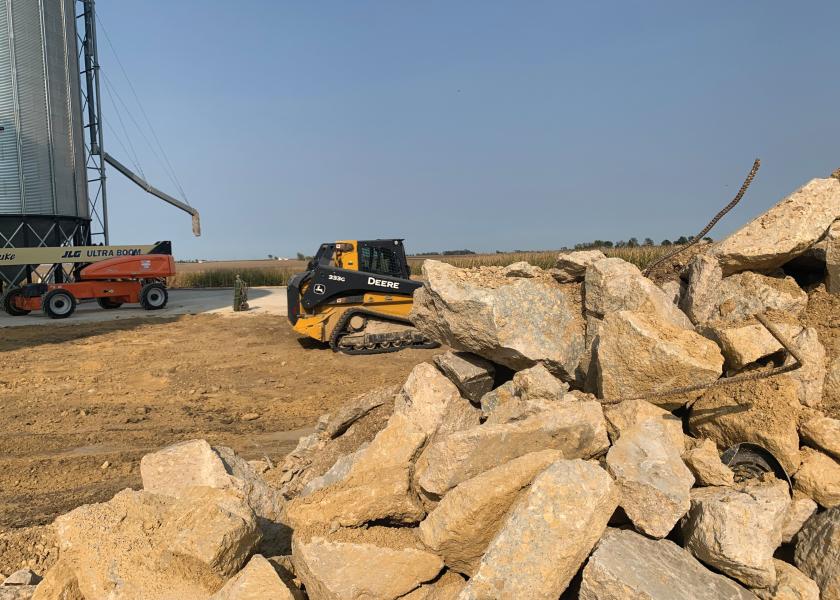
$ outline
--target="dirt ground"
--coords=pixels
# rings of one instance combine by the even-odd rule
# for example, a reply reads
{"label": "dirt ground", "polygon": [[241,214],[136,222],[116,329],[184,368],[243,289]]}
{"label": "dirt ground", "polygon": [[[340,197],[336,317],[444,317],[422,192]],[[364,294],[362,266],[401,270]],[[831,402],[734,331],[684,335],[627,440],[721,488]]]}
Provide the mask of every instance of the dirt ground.
{"label": "dirt ground", "polygon": [[300,341],[282,317],[251,315],[202,315],[163,320],[132,320],[61,327],[23,327],[3,330],[0,342],[3,369],[0,373],[0,530],[43,524],[80,504],[108,500],[118,489],[140,486],[139,459],[149,451],[180,440],[202,437],[214,444],[229,445],[247,458],[267,457],[276,462],[294,446],[298,437],[309,432],[319,416],[354,396],[377,387],[401,384],[413,366],[434,356],[440,350],[410,350],[386,355],[348,356]]}

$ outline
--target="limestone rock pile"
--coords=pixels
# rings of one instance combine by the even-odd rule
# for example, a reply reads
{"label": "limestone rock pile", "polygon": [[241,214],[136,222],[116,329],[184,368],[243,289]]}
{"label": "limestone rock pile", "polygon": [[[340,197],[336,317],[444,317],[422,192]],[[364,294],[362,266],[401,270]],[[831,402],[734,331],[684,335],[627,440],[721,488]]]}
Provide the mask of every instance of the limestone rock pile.
{"label": "limestone rock pile", "polygon": [[[279,466],[261,475],[234,453],[199,440],[174,445],[142,459],[143,491],[125,490],[106,503],[81,507],[55,521],[60,558],[34,590],[34,598],[214,599],[291,598],[318,600],[501,600],[840,599],[840,399],[835,398],[838,357],[830,323],[815,323],[808,315],[811,294],[825,294],[836,269],[840,179],[814,180],[729,238],[693,258],[679,281],[660,287],[631,264],[596,252],[563,254],[551,272],[526,265],[466,270],[427,260],[424,286],[416,293],[413,320],[423,333],[449,347],[432,361],[416,366],[400,389],[371,392],[324,419]],[[805,367],[767,379],[760,374],[793,359],[753,316],[763,312],[799,348]],[[736,384],[668,395],[655,393],[742,374],[758,376]],[[722,459],[725,451],[737,445],[760,452],[750,468]],[[805,256],[822,260],[817,270],[798,261]]]}

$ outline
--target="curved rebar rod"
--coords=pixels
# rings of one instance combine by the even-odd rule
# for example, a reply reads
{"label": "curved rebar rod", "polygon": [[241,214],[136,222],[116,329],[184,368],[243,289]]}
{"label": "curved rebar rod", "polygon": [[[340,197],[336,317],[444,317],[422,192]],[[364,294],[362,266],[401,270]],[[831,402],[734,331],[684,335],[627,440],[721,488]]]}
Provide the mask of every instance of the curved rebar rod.
{"label": "curved rebar rod", "polygon": [[703,239],[720,220],[724,216],[738,204],[752,182],[760,167],[760,159],[756,158],[750,172],[733,200],[720,211],[714,217],[703,230],[691,239],[688,244],[658,259],[644,269],[643,275],[647,276],[658,266],[673,257],[683,252]]}

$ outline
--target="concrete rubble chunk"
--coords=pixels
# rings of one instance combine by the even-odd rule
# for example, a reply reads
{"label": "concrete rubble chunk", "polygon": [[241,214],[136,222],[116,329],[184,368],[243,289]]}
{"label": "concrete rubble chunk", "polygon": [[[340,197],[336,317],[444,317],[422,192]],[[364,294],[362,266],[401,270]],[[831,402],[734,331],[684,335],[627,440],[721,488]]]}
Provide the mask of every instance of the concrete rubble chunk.
{"label": "concrete rubble chunk", "polygon": [[774,558],[777,580],[775,586],[771,589],[759,589],[753,590],[760,600],[820,600],[820,592],[816,583],[792,565]]}
{"label": "concrete rubble chunk", "polygon": [[611,440],[614,444],[620,437],[623,432],[628,430],[647,420],[661,421],[664,427],[666,435],[671,443],[682,451],[685,445],[685,437],[683,432],[682,421],[671,413],[645,400],[628,400],[619,403],[604,405],[604,414],[607,422],[608,432]]}
{"label": "concrete rubble chunk", "polygon": [[[800,403],[806,406],[815,407],[819,406],[822,400],[824,380],[826,375],[825,362],[826,351],[819,340],[816,329],[780,323],[776,323],[777,327],[792,343],[803,357],[805,362],[803,367],[786,375],[797,382]],[[720,343],[729,368],[738,370],[760,359],[784,350],[781,345],[762,324],[750,324],[731,327],[724,325],[714,325],[710,327],[712,334]],[[787,356],[784,364],[791,364],[796,360],[791,356]]]}
{"label": "concrete rubble chunk", "polygon": [[520,371],[514,374],[512,382],[517,395],[521,397],[526,401],[533,400],[539,400],[556,401],[561,399],[569,389],[569,385],[551,374],[541,363],[533,367]]}
{"label": "concrete rubble chunk", "polygon": [[783,543],[790,543],[799,532],[811,516],[816,512],[818,507],[815,501],[801,492],[794,490],[793,498],[786,515],[783,530]]}
{"label": "concrete rubble chunk", "polygon": [[83,598],[117,597],[127,600],[174,600],[180,598],[206,598],[215,591],[244,564],[259,540],[256,519],[243,494],[235,490],[197,487],[187,491],[178,499],[130,490],[121,491],[109,502],[83,506],[57,518],[54,525],[59,544],[63,571],[54,576],[51,568],[41,585],[54,589],[73,590],[75,585]]}
{"label": "concrete rubble chunk", "polygon": [[300,491],[299,496],[302,497],[308,496],[317,491],[335,484],[345,479],[349,474],[356,461],[364,455],[364,451],[368,448],[369,443],[363,443],[358,450],[349,454],[341,456],[323,475],[311,479]]}
{"label": "concrete rubble chunk", "polygon": [[492,598],[527,598],[531,600],[556,600],[565,589],[602,534],[618,503],[618,490],[607,473],[595,464],[580,460],[559,460],[538,475],[527,492],[512,510],[507,520],[488,548],[474,576],[470,579],[459,600],[488,600]]}
{"label": "concrete rubble chunk", "polygon": [[722,270],[717,260],[705,254],[697,254],[689,263],[686,269],[687,283],[680,300],[680,307],[694,324],[703,324],[714,319],[719,290],[723,277]]}
{"label": "concrete rubble chunk", "polygon": [[456,431],[478,425],[480,421],[480,411],[471,405],[469,401],[463,398],[455,385],[431,363],[421,363],[414,367],[396,398],[394,412],[405,416],[428,437],[440,431],[444,433]]}
{"label": "concrete rubble chunk", "polygon": [[480,402],[482,417],[486,420],[494,413],[507,405],[518,401],[516,390],[512,381],[507,381],[498,387],[488,392],[482,396]]}
{"label": "concrete rubble chunk", "polygon": [[0,600],[31,600],[37,588],[35,585],[12,585],[8,586],[0,586]]}
{"label": "concrete rubble chunk", "polygon": [[607,454],[606,462],[609,472],[614,476],[620,492],[620,505],[638,530],[652,537],[661,538],[668,534],[690,507],[690,492],[695,479],[680,457],[682,448],[672,444],[663,423],[656,420],[647,420],[624,432]]}
{"label": "concrete rubble chunk", "polygon": [[637,267],[619,258],[606,258],[587,266],[585,278],[585,307],[588,313],[601,318],[620,311],[629,311],[650,315],[656,320],[662,321],[681,329],[693,329],[691,321],[654,282],[642,275]]}
{"label": "concrete rubble chunk", "polygon": [[502,424],[522,420],[545,410],[551,410],[560,402],[575,399],[567,394],[568,385],[552,375],[543,365],[537,366],[517,372],[511,381],[505,383],[482,397],[482,412],[487,424]]}
{"label": "concrete rubble chunk", "polygon": [[466,584],[464,579],[453,571],[446,571],[440,578],[435,581],[421,586],[400,599],[401,600],[456,600],[464,588]]}
{"label": "concrete rubble chunk", "polygon": [[580,282],[584,280],[587,267],[596,262],[606,258],[606,256],[599,250],[584,250],[559,254],[554,267],[550,272],[557,281],[563,283],[569,283]]}
{"label": "concrete rubble chunk", "polygon": [[742,442],[756,443],[767,449],[777,458],[788,473],[793,473],[799,468],[800,460],[799,453],[798,416],[801,409],[796,382],[786,377],[775,377],[767,379],[746,381],[708,390],[692,407],[688,420],[689,430],[693,436],[709,438],[722,450]]}
{"label": "concrete rubble chunk", "polygon": [[416,467],[416,479],[421,489],[428,494],[440,497],[460,483],[525,454],[542,450],[560,450],[565,458],[591,458],[607,451],[609,444],[602,409],[597,401],[576,400],[560,402],[557,406],[521,421],[498,425],[483,425],[451,434],[431,444]]}
{"label": "concrete rubble chunk", "polygon": [[335,522],[344,527],[358,526],[370,521],[385,520],[401,523],[417,523],[426,514],[410,487],[410,479],[413,463],[426,439],[427,435],[403,414],[394,414],[387,425],[353,463],[345,477],[334,484],[316,491],[305,497],[296,498],[288,504],[286,509],[289,520],[295,529],[315,523],[330,523]]}
{"label": "concrete rubble chunk", "polygon": [[805,421],[800,427],[800,435],[807,444],[832,456],[836,459],[840,460],[840,420],[823,416],[816,416]]}
{"label": "concrete rubble chunk", "polygon": [[797,568],[817,583],[821,594],[821,600],[840,600],[840,507],[836,507],[815,515],[809,519],[797,537],[794,559]]}
{"label": "concrete rubble chunk", "polygon": [[80,591],[77,577],[68,560],[60,558],[45,574],[43,579],[37,586],[32,596],[32,600],[86,600]]}
{"label": "concrete rubble chunk", "polygon": [[529,278],[536,277],[543,273],[544,270],[525,261],[519,261],[504,268],[504,274],[506,277]]}
{"label": "concrete rubble chunk", "polygon": [[682,300],[681,307],[696,326],[720,322],[737,323],[770,309],[795,315],[801,314],[807,304],[807,295],[798,285],[794,279],[781,273],[765,274],[753,272],[743,272],[723,278],[720,266],[714,258],[706,255],[696,255],[689,264],[688,271],[689,283]]}
{"label": "concrete rubble chunk", "polygon": [[729,369],[739,370],[760,359],[782,351],[783,347],[764,326],[758,323],[732,325],[724,323],[720,323],[710,326],[711,333],[720,345]]}
{"label": "concrete rubble chunk", "polygon": [[415,293],[411,320],[425,335],[456,350],[470,352],[515,370],[520,370],[541,362],[557,375],[571,382],[584,348],[584,325],[582,317],[574,308],[573,300],[562,287],[548,277],[525,279],[500,276],[490,269],[465,270],[437,261],[427,260],[423,263],[424,287]]}
{"label": "concrete rubble chunk", "polygon": [[250,560],[247,565],[225,584],[223,588],[213,595],[209,600],[301,600],[303,595],[295,595],[280,578],[271,564],[262,555],[256,554]]}
{"label": "concrete rubble chunk", "polygon": [[504,517],[523,489],[527,488],[535,476],[562,456],[559,451],[547,450],[525,455],[498,466],[460,484],[446,494],[438,505],[420,524],[420,537],[424,544],[431,550],[442,557],[448,567],[470,577],[474,573],[488,545],[504,521]]}
{"label": "concrete rubble chunk", "polygon": [[476,355],[466,352],[455,352],[449,351],[434,357],[435,363],[438,367],[458,388],[463,396],[474,403],[479,403],[482,396],[492,389],[494,382],[495,368],[492,363]]}
{"label": "concrete rubble chunk", "polygon": [[750,270],[766,270],[779,267],[807,250],[823,237],[833,222],[840,217],[840,181],[832,178],[822,179],[813,179],[758,217],[712,248],[711,252],[718,260],[726,273]]}
{"label": "concrete rubble chunk", "polygon": [[777,581],[772,557],[782,540],[784,520],[790,503],[790,497],[787,483],[773,479],[767,482],[753,482],[737,487],[715,487],[697,488],[691,492],[691,510],[681,526],[686,549],[700,560],[750,587],[757,588],[771,588]]}
{"label": "concrete rubble chunk", "polygon": [[388,393],[383,393],[375,392],[373,393],[363,394],[339,409],[327,419],[320,433],[323,438],[330,439],[334,439],[345,433],[350,426],[376,408],[383,405],[388,399]]}
{"label": "concrete rubble chunk", "polygon": [[442,560],[433,554],[415,549],[390,549],[366,543],[352,543],[332,542],[316,537],[307,542],[293,541],[293,559],[296,571],[303,583],[310,598],[316,600],[395,600],[418,588],[422,584],[435,578],[444,566]]}
{"label": "concrete rubble chunk", "polygon": [[691,555],[670,540],[652,540],[630,530],[607,529],[590,558],[583,572],[579,598],[585,600],[755,600],[754,594],[726,577],[711,572]]}
{"label": "concrete rubble chunk", "polygon": [[[803,356],[805,362],[804,366],[788,375],[792,379],[797,382],[799,400],[802,405],[814,408],[819,407],[822,403],[826,373],[825,361],[826,357],[826,350],[819,340],[817,330],[813,328],[805,328],[800,333],[793,335],[789,334],[789,338]],[[796,361],[791,355],[786,358],[785,364],[792,364]]]}
{"label": "concrete rubble chunk", "polygon": [[156,452],[145,455],[141,460],[140,469],[144,490],[152,493],[178,498],[195,486],[237,490],[245,494],[248,502],[260,520],[261,527],[268,537],[276,534],[282,515],[282,498],[278,492],[269,486],[247,461],[238,456],[229,447],[212,447],[203,438],[174,444]]}
{"label": "concrete rubble chunk", "polygon": [[26,568],[16,571],[4,579],[2,586],[27,586],[36,585],[42,579],[28,568]]}
{"label": "concrete rubble chunk", "polygon": [[[723,358],[717,345],[691,330],[681,328],[650,315],[626,311],[608,314],[604,319],[596,346],[597,389],[599,397],[610,399],[640,397],[657,391],[716,381],[722,374]],[[669,409],[674,409],[698,397],[703,392],[693,392],[680,396],[650,398],[651,402]]]}
{"label": "concrete rubble chunk", "polygon": [[670,280],[660,284],[660,287],[672,303],[678,307],[680,304],[682,295],[685,289],[685,284],[680,280]]}
{"label": "concrete rubble chunk", "polygon": [[182,570],[211,571],[223,580],[235,574],[243,565],[261,538],[255,516],[243,497],[228,490],[196,487],[189,490],[175,501],[171,510],[172,514],[161,531],[167,541],[163,552],[175,562],[182,563]]}
{"label": "concrete rubble chunk", "polygon": [[816,450],[809,448],[803,448],[801,452],[802,464],[794,476],[794,487],[815,501],[821,506],[828,508],[840,506],[840,463],[828,456]]}
{"label": "concrete rubble chunk", "polygon": [[708,439],[701,440],[695,440],[691,447],[684,452],[683,459],[686,465],[692,473],[700,486],[730,486],[734,484],[734,472],[722,462],[715,443]]}
{"label": "concrete rubble chunk", "polygon": [[840,294],[840,220],[833,222],[826,236],[826,274],[825,283],[827,291],[832,294]]}

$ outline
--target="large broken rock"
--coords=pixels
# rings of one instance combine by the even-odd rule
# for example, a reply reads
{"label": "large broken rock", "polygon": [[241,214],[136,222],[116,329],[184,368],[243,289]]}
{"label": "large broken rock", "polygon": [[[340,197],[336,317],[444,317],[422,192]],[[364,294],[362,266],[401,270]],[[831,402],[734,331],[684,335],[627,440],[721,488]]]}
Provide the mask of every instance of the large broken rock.
{"label": "large broken rock", "polygon": [[412,370],[395,401],[395,414],[403,414],[429,438],[439,431],[446,433],[477,426],[480,421],[480,411],[471,405],[466,399],[462,398],[457,387],[435,367],[428,363],[421,363]]}
{"label": "large broken rock", "polygon": [[793,498],[786,515],[783,530],[783,543],[790,543],[799,532],[807,521],[817,511],[817,505],[815,501],[800,491],[794,490]]}
{"label": "large broken rock", "polygon": [[748,270],[766,270],[779,267],[807,250],[823,236],[834,221],[840,217],[840,181],[830,178],[812,180],[748,224],[715,246],[711,252],[718,260],[726,273]]}
{"label": "large broken rock", "polygon": [[693,490],[691,496],[691,509],[682,526],[685,547],[702,561],[753,588],[771,588],[776,582],[773,554],[781,543],[784,522],[790,499],[787,483],[776,480],[767,483],[757,482],[737,487],[706,487]]}
{"label": "large broken rock", "polygon": [[802,464],[794,477],[794,485],[796,489],[802,492],[817,502],[821,506],[828,508],[840,506],[840,464],[830,457],[810,448],[803,448],[801,452]]}
{"label": "large broken rock", "polygon": [[548,466],[562,457],[560,451],[546,450],[525,455],[483,473],[460,484],[450,491],[420,525],[420,537],[425,545],[443,558],[447,566],[469,576],[474,573],[489,543],[503,523],[506,514],[523,489],[530,485],[534,477]]}
{"label": "large broken rock", "polygon": [[426,434],[402,414],[394,414],[387,425],[353,463],[344,478],[305,497],[298,497],[287,505],[287,515],[296,530],[314,524],[329,524],[334,522],[345,527],[358,526],[370,521],[386,520],[401,523],[416,523],[422,519],[425,512],[410,488],[410,481],[412,466],[426,439]]}
{"label": "large broken rock", "polygon": [[393,395],[388,389],[383,390],[375,390],[360,396],[348,402],[333,413],[329,413],[323,417],[323,426],[318,429],[318,437],[325,439],[335,439],[344,433],[357,421],[375,409],[387,402]]}
{"label": "large broken rock", "polygon": [[[825,349],[819,340],[816,329],[784,324],[777,324],[778,328],[792,343],[803,357],[805,365],[787,376],[798,382],[800,403],[806,406],[815,407],[821,403],[826,372],[825,365]],[[711,327],[711,331],[721,346],[729,368],[739,370],[753,362],[783,350],[782,346],[762,324],[753,324],[730,326],[719,324]],[[785,364],[792,364],[795,359],[791,356],[787,356]]]}
{"label": "large broken rock", "polygon": [[658,286],[649,279],[643,276],[637,267],[619,258],[607,258],[591,264],[586,270],[585,287],[585,306],[588,313],[601,318],[611,313],[622,311],[631,311],[652,316],[653,320],[664,321],[676,327],[684,329],[692,329],[692,324],[687,317]]}
{"label": "large broken rock", "polygon": [[688,273],[689,281],[687,289],[681,300],[681,307],[695,325],[717,322],[736,323],[747,319],[758,313],[763,313],[770,309],[797,315],[803,311],[807,303],[807,295],[797,284],[793,278],[780,274],[768,275],[752,272],[739,273],[724,278],[720,267],[715,259],[706,255],[696,255],[689,265]]}
{"label": "large broken rock", "polygon": [[[822,402],[826,372],[825,362],[826,352],[818,337],[816,329],[812,328],[805,328],[799,333],[788,337],[796,346],[803,357],[805,362],[804,366],[792,372],[787,376],[797,382],[799,400],[802,405],[814,408],[820,406]],[[784,364],[791,364],[796,361],[792,356],[788,356]]]}
{"label": "large broken rock", "polygon": [[509,265],[504,268],[504,275],[507,277],[527,278],[538,277],[545,272],[539,267],[532,265],[526,261],[519,261]]}
{"label": "large broken rock", "polygon": [[277,600],[297,600],[303,597],[293,593],[281,579],[272,566],[263,556],[258,554],[253,556],[244,568],[225,584],[223,588],[213,595],[209,600],[264,600],[268,599]]}
{"label": "large broken rock", "polygon": [[166,542],[163,548],[165,559],[173,564],[180,564],[180,571],[193,570],[199,572],[208,569],[223,580],[231,576],[239,570],[255,547],[260,537],[254,514],[243,497],[229,490],[196,487],[189,490],[176,500],[170,510],[170,515],[161,531]]}
{"label": "large broken rock", "polygon": [[666,436],[670,443],[682,451],[684,447],[684,436],[682,424],[682,420],[665,410],[644,400],[628,400],[618,403],[604,406],[604,413],[607,423],[609,436],[613,443],[619,439],[622,433],[645,421],[651,420],[661,422],[664,428]]}
{"label": "large broken rock", "polygon": [[694,476],[698,484],[702,486],[728,486],[734,484],[734,472],[722,462],[715,443],[708,439],[693,440],[692,446],[686,450],[682,456],[685,463]]}
{"label": "large broken rock", "polygon": [[493,388],[495,369],[492,363],[476,355],[465,352],[449,352],[442,354],[436,355],[434,359],[437,366],[458,388],[463,396],[474,403],[480,402],[481,397]]}
{"label": "large broken rock", "polygon": [[647,420],[624,432],[607,454],[606,463],[620,490],[620,505],[638,530],[652,537],[661,538],[668,534],[677,522],[690,508],[690,492],[695,479],[680,457],[682,448],[672,444],[661,421]]}
{"label": "large broken rock", "polygon": [[669,540],[652,540],[629,530],[607,529],[584,569],[579,596],[580,600],[717,600],[756,600],[754,595],[728,578],[709,571],[687,552]]}
{"label": "large broken rock", "polygon": [[[188,489],[177,499],[129,490],[122,491],[107,503],[86,505],[56,519],[55,530],[60,543],[62,567],[70,571],[83,598],[119,598],[129,600],[154,600],[208,597],[242,566],[259,540],[256,519],[244,497],[236,491],[201,487]],[[72,576],[53,577],[48,571],[45,581],[51,581],[51,585],[73,590]]]}
{"label": "large broken rock", "polygon": [[282,498],[278,492],[266,484],[247,461],[236,455],[231,448],[223,447],[212,447],[203,438],[174,444],[156,452],[145,455],[141,460],[140,469],[144,490],[153,493],[178,498],[195,486],[238,490],[245,495],[249,504],[260,520],[260,524],[268,536],[276,533],[277,525],[282,517]]}
{"label": "large broken rock", "polygon": [[797,542],[795,552],[795,564],[803,573],[815,581],[819,587],[822,600],[840,600],[840,507],[835,507],[819,514],[814,515],[805,525],[797,537]]}
{"label": "large broken rock", "polygon": [[74,571],[68,560],[59,559],[46,573],[42,581],[38,584],[32,597],[32,600],[86,600],[79,588],[78,580]]}
{"label": "large broken rock", "polygon": [[550,272],[557,281],[563,283],[571,283],[583,281],[585,277],[587,267],[596,262],[606,258],[606,256],[599,250],[584,250],[559,254],[556,261],[555,266]]}
{"label": "large broken rock", "polygon": [[567,395],[568,385],[555,377],[542,364],[516,373],[511,381],[505,383],[483,396],[481,402],[486,424],[502,424],[525,419],[545,410],[552,410],[561,402],[567,400],[576,401],[573,397]]}
{"label": "large broken rock", "polygon": [[800,407],[796,382],[786,377],[774,377],[767,379],[746,381],[708,390],[693,406],[689,418],[689,429],[694,436],[708,438],[714,441],[721,450],[742,442],[756,443],[766,448],[777,458],[788,473],[794,473],[800,464],[797,424]]}
{"label": "large broken rock", "polygon": [[840,220],[837,220],[830,228],[826,236],[826,274],[825,283],[827,291],[832,294],[840,294]]}
{"label": "large broken rock", "polygon": [[840,420],[822,416],[815,416],[805,421],[800,427],[800,433],[804,441],[813,447],[823,451],[837,459],[840,460]]}
{"label": "large broken rock", "polygon": [[739,370],[758,360],[783,350],[781,345],[761,323],[735,324],[719,323],[710,327],[710,331],[721,347],[728,369]]}
{"label": "large broken rock", "polygon": [[550,373],[541,363],[533,367],[515,373],[512,381],[516,393],[526,401],[544,400],[549,401],[559,401],[569,389],[568,385]]}
{"label": "large broken rock", "polygon": [[389,549],[366,543],[329,542],[321,538],[314,538],[307,542],[300,542],[296,538],[293,542],[293,559],[296,572],[304,584],[309,597],[314,600],[394,600],[402,597],[422,584],[435,578],[444,566],[439,557],[424,551],[413,549]]}
{"label": "large broken rock", "polygon": [[[716,381],[722,374],[723,358],[717,345],[691,330],[678,327],[649,315],[625,311],[607,314],[601,328],[596,350],[597,386],[599,397],[612,399],[644,396],[653,392]],[[694,392],[688,394],[649,399],[653,403],[673,409],[697,398],[701,392]]]}
{"label": "large broken rock", "polygon": [[603,532],[618,503],[618,490],[607,473],[595,464],[579,460],[560,460],[551,465],[536,478],[524,497],[516,504],[506,522],[489,546],[476,572],[461,595],[460,600],[488,600],[492,598],[527,598],[531,600],[556,600],[565,589]]}
{"label": "large broken rock", "polygon": [[762,600],[820,600],[820,592],[816,583],[795,567],[781,560],[773,559],[777,576],[776,584],[770,589],[754,589],[755,594]]}
{"label": "large broken rock", "polygon": [[593,401],[568,401],[558,403],[556,407],[542,412],[521,421],[498,425],[483,425],[448,435],[430,445],[416,467],[417,481],[424,492],[439,497],[460,483],[520,456],[533,452],[550,449],[560,450],[565,458],[591,458],[604,452],[610,446],[600,403]]}
{"label": "large broken rock", "polygon": [[566,380],[572,380],[584,347],[583,321],[560,286],[548,278],[523,279],[492,276],[490,270],[468,271],[440,262],[428,260],[423,263],[424,287],[415,292],[411,320],[427,336],[457,350],[468,351],[515,370],[520,370],[541,362]]}

